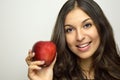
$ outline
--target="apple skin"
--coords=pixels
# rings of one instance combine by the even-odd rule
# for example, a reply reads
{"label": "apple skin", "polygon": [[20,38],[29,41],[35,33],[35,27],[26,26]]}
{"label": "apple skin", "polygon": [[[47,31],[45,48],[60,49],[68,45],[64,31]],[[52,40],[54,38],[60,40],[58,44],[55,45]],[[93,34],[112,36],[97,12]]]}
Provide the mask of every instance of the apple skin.
{"label": "apple skin", "polygon": [[42,66],[49,66],[53,61],[56,55],[56,45],[51,41],[40,41],[36,42],[33,46],[32,50],[35,54],[35,55],[33,59],[33,60],[37,61],[35,60],[45,61],[45,64]]}

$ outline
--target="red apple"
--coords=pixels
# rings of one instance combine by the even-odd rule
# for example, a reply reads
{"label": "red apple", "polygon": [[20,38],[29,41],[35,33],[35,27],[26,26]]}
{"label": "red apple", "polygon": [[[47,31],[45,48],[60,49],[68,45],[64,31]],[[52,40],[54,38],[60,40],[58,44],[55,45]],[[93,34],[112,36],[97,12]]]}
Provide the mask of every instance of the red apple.
{"label": "red apple", "polygon": [[33,50],[34,53],[35,51],[35,55],[33,59],[36,60],[45,61],[45,62],[44,66],[49,66],[51,64],[55,57],[56,53],[56,45],[51,41],[39,41],[35,43],[32,50]]}

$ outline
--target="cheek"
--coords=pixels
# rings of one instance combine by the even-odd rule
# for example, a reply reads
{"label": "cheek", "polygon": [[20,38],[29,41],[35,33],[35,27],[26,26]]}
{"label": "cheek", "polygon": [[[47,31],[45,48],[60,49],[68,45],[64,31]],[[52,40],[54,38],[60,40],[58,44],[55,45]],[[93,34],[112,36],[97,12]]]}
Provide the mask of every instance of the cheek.
{"label": "cheek", "polygon": [[71,34],[66,34],[66,41],[68,45],[69,46],[70,46],[74,43],[75,39],[75,35]]}
{"label": "cheek", "polygon": [[98,46],[100,42],[100,38],[98,33],[96,29],[95,29],[90,33],[93,40],[96,45]]}
{"label": "cheek", "polygon": [[89,31],[89,35],[94,39],[98,39],[99,37],[98,31],[97,30],[95,26]]}

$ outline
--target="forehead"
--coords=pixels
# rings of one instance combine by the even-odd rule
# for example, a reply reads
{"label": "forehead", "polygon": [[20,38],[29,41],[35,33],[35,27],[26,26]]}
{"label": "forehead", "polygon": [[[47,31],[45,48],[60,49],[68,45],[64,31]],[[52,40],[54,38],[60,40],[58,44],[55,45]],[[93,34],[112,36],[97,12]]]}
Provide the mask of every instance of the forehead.
{"label": "forehead", "polygon": [[75,8],[69,12],[66,17],[65,22],[66,23],[70,22],[69,23],[76,21],[82,22],[83,21],[87,18],[91,18],[81,9],[79,8]]}

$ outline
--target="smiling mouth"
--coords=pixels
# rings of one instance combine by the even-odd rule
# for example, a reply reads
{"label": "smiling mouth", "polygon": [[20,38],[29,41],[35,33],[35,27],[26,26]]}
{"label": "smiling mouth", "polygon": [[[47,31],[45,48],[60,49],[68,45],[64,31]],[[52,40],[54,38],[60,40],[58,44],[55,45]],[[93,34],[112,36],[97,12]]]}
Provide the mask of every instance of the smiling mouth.
{"label": "smiling mouth", "polygon": [[90,41],[90,42],[82,44],[76,45],[76,47],[80,48],[84,48],[91,44],[92,41]]}

